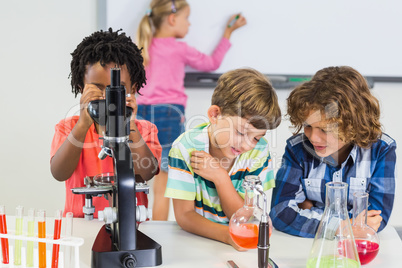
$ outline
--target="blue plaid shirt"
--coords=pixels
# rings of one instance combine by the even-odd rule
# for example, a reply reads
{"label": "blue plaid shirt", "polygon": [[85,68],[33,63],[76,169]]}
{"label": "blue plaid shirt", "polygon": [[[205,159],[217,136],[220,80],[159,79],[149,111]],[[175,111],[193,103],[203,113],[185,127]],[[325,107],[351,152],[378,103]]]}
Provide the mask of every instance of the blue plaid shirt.
{"label": "blue plaid shirt", "polygon": [[[288,234],[313,238],[320,222],[325,206],[325,183],[332,181],[342,181],[348,183],[348,211],[351,211],[353,204],[353,193],[357,191],[365,191],[369,193],[369,203],[368,210],[381,210],[383,219],[378,231],[382,230],[388,222],[394,204],[396,168],[396,143],[392,138],[385,134],[369,148],[361,148],[355,145],[347,158],[340,166],[336,165],[331,157],[322,158],[316,155],[312,146],[304,134],[299,134],[288,139],[281,167],[276,174],[276,186],[273,190],[270,217],[275,228]],[[301,209],[297,206],[306,199],[312,201],[314,206],[310,209]]]}

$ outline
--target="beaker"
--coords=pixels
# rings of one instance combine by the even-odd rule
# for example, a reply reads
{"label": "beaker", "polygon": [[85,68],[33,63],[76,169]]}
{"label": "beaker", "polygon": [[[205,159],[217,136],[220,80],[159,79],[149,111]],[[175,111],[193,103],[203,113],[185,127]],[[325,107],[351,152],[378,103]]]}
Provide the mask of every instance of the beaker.
{"label": "beaker", "polygon": [[[259,226],[262,214],[262,209],[256,205],[259,197],[256,191],[254,191],[256,185],[261,185],[261,181],[259,177],[255,175],[249,175],[245,177],[242,185],[245,190],[244,203],[243,207],[237,210],[233,215],[230,220],[229,225],[229,229],[230,235],[233,241],[239,246],[243,248],[250,249],[258,248],[257,247],[258,242]],[[272,225],[271,221],[268,216],[269,230],[270,235],[272,231]]]}
{"label": "beaker", "polygon": [[326,195],[325,208],[315,236],[310,254],[306,264],[306,268],[348,267],[346,268],[356,267],[360,267],[359,257],[357,251],[355,242],[347,209],[347,198],[348,184],[343,182],[328,182],[326,185]]}
{"label": "beaker", "polygon": [[356,244],[357,249],[359,256],[360,262],[362,265],[366,264],[370,262],[377,256],[379,249],[380,242],[376,231],[371,227],[367,225],[367,221],[368,201],[369,194],[365,192],[355,192],[353,195],[353,220],[352,229]]}

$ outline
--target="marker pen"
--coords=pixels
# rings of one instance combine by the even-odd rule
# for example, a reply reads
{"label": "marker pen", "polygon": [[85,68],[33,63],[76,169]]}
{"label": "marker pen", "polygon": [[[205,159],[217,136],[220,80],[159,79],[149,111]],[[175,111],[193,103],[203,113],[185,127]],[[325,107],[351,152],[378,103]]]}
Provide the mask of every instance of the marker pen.
{"label": "marker pen", "polygon": [[[22,235],[23,231],[23,212],[24,210],[23,206],[17,206],[16,209],[16,216],[15,235],[17,236]],[[21,256],[22,240],[15,239],[14,260],[14,265],[19,266],[21,265]]]}
{"label": "marker pen", "polygon": [[238,14],[228,25],[227,27],[229,28],[233,26],[239,18],[240,16],[240,14]]}
{"label": "marker pen", "polygon": [[[8,239],[6,238],[1,238],[2,258],[2,263],[7,264],[9,263],[9,250]],[[7,234],[6,215],[5,214],[5,207],[4,205],[0,205],[0,233],[5,234]]]}
{"label": "marker pen", "polygon": [[289,82],[303,82],[310,81],[311,79],[311,77],[290,77],[289,80]]}

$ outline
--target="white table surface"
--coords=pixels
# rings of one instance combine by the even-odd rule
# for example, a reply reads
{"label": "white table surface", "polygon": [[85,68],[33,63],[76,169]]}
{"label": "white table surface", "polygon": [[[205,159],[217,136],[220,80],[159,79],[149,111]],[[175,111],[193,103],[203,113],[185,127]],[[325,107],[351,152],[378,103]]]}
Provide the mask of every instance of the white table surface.
{"label": "white table surface", "polygon": [[[162,265],[156,267],[177,268],[215,268],[223,267],[227,268],[227,261],[232,260],[241,268],[257,268],[257,250],[255,249],[244,252],[239,252],[230,246],[223,243],[212,240],[189,233],[183,230],[173,221],[159,222],[161,221],[149,221],[140,224],[139,230],[154,240],[162,246]],[[297,268],[304,268],[314,239],[302,238],[288,235],[279,231],[273,230],[270,243],[271,245],[270,256],[280,268],[288,267]],[[383,231],[379,233],[380,241],[380,251],[376,258],[369,264],[362,266],[364,268],[381,267],[391,268],[402,267],[402,242],[393,226],[387,226]],[[87,221],[82,218],[74,218],[73,223],[73,237],[82,237],[85,243],[79,248],[80,254],[80,268],[91,268],[91,263],[92,245],[100,229],[104,223],[97,220]],[[14,229],[15,218],[12,216],[7,216],[7,224],[10,232]],[[53,231],[53,219],[47,218],[47,231],[48,235]]]}
{"label": "white table surface", "polygon": [[[165,222],[149,221],[140,224],[139,230],[146,234],[157,242],[162,246],[162,263],[159,267],[173,268],[188,267],[196,268],[201,267],[206,268],[223,267],[227,267],[227,261],[232,260],[241,268],[257,268],[257,251],[256,249],[245,252],[239,252],[230,246],[222,243],[189,233],[181,229],[176,222],[169,221]],[[302,238],[288,235],[284,233],[274,230],[271,237],[271,241],[270,258],[273,259],[280,268],[287,267],[304,267],[314,239]],[[372,262],[362,267],[366,268],[376,267],[399,268],[402,264],[402,242],[393,226],[387,226],[383,231],[379,233],[380,241],[380,250],[378,255]],[[97,234],[103,223],[95,220],[91,221],[87,221],[75,217],[73,225],[73,235],[85,239],[84,245],[80,247],[81,268],[90,267],[91,251],[93,242]]]}

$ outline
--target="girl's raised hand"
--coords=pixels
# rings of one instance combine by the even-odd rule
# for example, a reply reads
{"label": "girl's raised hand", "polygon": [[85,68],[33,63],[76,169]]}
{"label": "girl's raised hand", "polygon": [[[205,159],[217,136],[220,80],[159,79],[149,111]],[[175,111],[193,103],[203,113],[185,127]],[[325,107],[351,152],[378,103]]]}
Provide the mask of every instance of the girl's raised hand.
{"label": "girl's raised hand", "polygon": [[236,14],[232,15],[227,24],[225,29],[224,36],[225,38],[229,39],[233,31],[245,25],[246,25],[247,21],[246,21],[245,17],[240,14]]}

